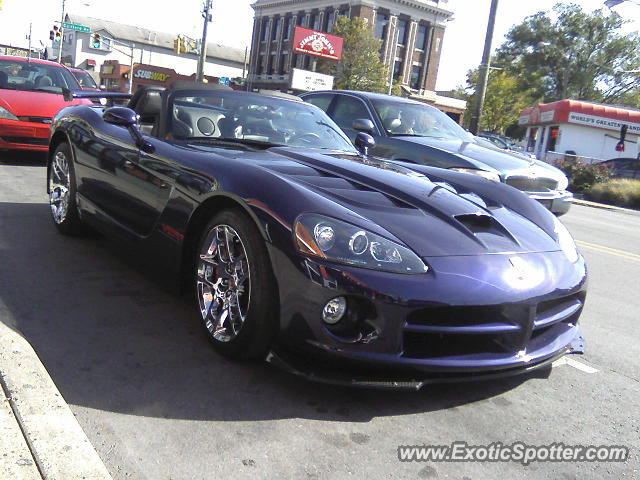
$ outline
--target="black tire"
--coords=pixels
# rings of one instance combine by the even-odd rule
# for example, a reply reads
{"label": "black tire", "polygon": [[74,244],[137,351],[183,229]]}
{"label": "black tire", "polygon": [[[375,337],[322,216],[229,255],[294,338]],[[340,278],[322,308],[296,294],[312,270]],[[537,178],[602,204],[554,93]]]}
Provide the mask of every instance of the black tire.
{"label": "black tire", "polygon": [[[230,358],[238,360],[260,360],[265,358],[277,332],[279,303],[275,280],[264,241],[253,221],[242,210],[230,209],[219,212],[208,222],[201,235],[196,253],[194,273],[196,306],[201,323],[214,348],[220,353]],[[219,290],[212,288],[212,281],[225,286],[223,275],[218,274],[224,267],[234,264],[225,271],[248,272],[248,279],[243,283],[229,281],[225,288],[232,290],[235,284],[237,304],[236,320],[242,317],[242,309],[245,313],[244,320],[237,332],[229,326],[224,329],[217,330],[215,311],[221,312],[225,309],[221,300],[216,301]],[[214,251],[210,248],[215,235],[219,235],[221,231],[227,232],[233,237],[237,236],[239,240],[230,242],[234,246],[234,256],[242,246],[246,254],[247,266],[241,261],[225,263],[219,261],[214,265],[201,259],[201,253]],[[226,325],[233,321],[233,307],[229,307]],[[207,278],[205,270],[210,264],[212,269]],[[230,332],[235,333],[234,337],[224,340],[218,337],[232,336]],[[248,299],[246,285],[250,286]],[[207,297],[211,306],[207,309]],[[206,277],[210,283],[203,282]],[[210,290],[212,296],[206,297]],[[219,252],[218,260],[222,259]],[[242,258],[242,254],[235,257]]]}
{"label": "black tire", "polygon": [[[48,181],[47,190],[49,194],[49,201],[51,209],[52,219],[56,227],[63,235],[74,236],[86,235],[88,231],[87,227],[81,221],[79,215],[76,197],[76,186],[75,173],[70,148],[67,143],[61,143],[56,149],[48,162],[47,181]],[[66,202],[67,202],[64,214],[59,208],[60,200],[55,197],[61,190],[60,186],[67,182]],[[66,180],[64,177],[64,172],[60,170],[60,161],[66,162]]]}

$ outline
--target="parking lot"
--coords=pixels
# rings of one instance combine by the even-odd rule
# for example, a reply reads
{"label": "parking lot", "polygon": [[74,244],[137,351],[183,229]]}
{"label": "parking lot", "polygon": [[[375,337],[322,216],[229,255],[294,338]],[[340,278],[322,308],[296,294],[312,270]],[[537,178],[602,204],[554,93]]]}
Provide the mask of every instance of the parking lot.
{"label": "parking lot", "polygon": [[[417,393],[372,391],[332,387],[294,378],[267,365],[232,363],[214,353],[200,329],[191,298],[177,297],[139,261],[101,237],[75,239],[59,235],[52,224],[46,197],[44,157],[0,154],[0,320],[18,329],[31,343],[114,479],[264,478],[329,479],[451,478],[458,479],[536,478],[640,478],[640,331],[638,327],[640,262],[640,215],[574,205],[563,219],[588,262],[591,282],[582,321],[587,353],[528,377],[490,382],[429,386]],[[474,445],[521,442],[533,445],[627,445],[632,451],[627,463],[534,463],[526,467],[516,463],[471,463],[399,462],[396,451],[400,445],[446,445],[459,440]]]}

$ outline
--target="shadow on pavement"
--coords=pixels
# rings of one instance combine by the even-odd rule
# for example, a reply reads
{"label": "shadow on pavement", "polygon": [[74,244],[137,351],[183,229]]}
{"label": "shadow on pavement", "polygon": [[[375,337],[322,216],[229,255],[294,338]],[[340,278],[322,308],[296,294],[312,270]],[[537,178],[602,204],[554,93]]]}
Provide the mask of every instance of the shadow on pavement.
{"label": "shadow on pavement", "polygon": [[14,151],[0,151],[0,165],[25,166],[37,166],[46,164],[47,152]]}
{"label": "shadow on pavement", "polygon": [[483,400],[518,386],[527,378],[502,380],[497,382],[427,386],[418,393],[347,389],[312,383],[281,372],[266,364],[243,364],[231,362],[213,352],[202,332],[191,299],[170,294],[133,259],[127,257],[103,237],[70,238],[59,235],[54,227],[46,203],[0,203],[0,266],[0,303],[5,303],[11,317],[2,321],[15,324],[33,346],[68,403],[115,412],[164,418],[197,419],[226,421],[301,418],[332,420],[367,421],[374,417],[432,411]]}

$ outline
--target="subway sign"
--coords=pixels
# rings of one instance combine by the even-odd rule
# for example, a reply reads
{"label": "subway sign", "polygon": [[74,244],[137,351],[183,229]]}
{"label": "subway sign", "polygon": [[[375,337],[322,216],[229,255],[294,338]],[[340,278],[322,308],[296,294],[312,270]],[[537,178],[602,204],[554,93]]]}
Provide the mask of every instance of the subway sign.
{"label": "subway sign", "polygon": [[167,79],[171,77],[171,74],[165,73],[149,70],[143,69],[139,69],[134,72],[133,78],[138,79],[156,81],[164,83]]}

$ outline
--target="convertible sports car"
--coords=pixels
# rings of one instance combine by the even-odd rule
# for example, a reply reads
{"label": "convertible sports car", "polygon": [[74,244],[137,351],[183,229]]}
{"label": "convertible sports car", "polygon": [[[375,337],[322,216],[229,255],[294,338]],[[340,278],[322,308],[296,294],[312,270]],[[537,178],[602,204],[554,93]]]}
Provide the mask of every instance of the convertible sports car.
{"label": "convertible sports car", "polygon": [[[266,359],[287,370],[321,381],[381,387],[416,389],[429,382],[489,378],[520,373],[547,365],[564,354],[583,351],[578,321],[586,295],[586,266],[567,230],[549,211],[516,189],[473,175],[413,164],[396,163],[367,156],[373,138],[362,132],[356,139],[357,151],[337,125],[318,108],[297,99],[234,91],[192,83],[138,90],[126,107],[75,106],[63,109],[54,119],[48,162],[48,191],[54,225],[64,234],[78,234],[90,227],[144,251],[150,259],[195,292],[196,311],[211,342],[218,352],[236,359]],[[96,95],[89,92],[74,92],[77,97]]]}

